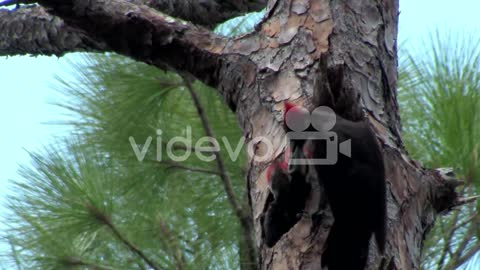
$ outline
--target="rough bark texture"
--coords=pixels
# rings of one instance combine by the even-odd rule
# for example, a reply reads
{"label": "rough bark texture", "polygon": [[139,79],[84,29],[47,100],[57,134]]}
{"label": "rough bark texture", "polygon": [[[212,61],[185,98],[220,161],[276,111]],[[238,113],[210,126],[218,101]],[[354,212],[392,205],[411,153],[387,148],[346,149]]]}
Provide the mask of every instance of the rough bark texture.
{"label": "rough bark texture", "polygon": [[[139,5],[145,5],[162,12],[191,22],[200,25],[212,27],[227,20],[244,14],[250,12],[259,11],[266,6],[267,0],[129,0],[127,1]],[[34,0],[5,0],[0,2],[0,6],[4,6],[20,4],[30,4],[38,2]]]}
{"label": "rough bark texture", "polygon": [[197,24],[212,27],[229,19],[247,13],[247,12],[258,11],[265,7],[267,0],[181,0],[139,0],[149,6],[172,16],[184,19]]}
{"label": "rough bark texture", "polygon": [[81,29],[71,27],[67,25],[59,18],[49,14],[41,7],[35,7],[22,8],[15,11],[11,11],[4,9],[0,9],[0,55],[19,55],[23,54],[40,55],[55,55],[60,56],[68,52],[83,51],[104,51],[108,48],[104,42],[93,39]]}
{"label": "rough bark texture", "polygon": [[[438,213],[453,206],[456,198],[453,184],[446,181],[434,172],[423,168],[409,158],[404,151],[400,135],[400,122],[396,97],[398,0],[375,1],[371,0],[347,1],[307,0],[268,0],[266,16],[255,32],[230,40],[219,37],[206,30],[172,18],[146,6],[120,0],[39,0],[51,15],[43,15],[46,19],[42,26],[34,22],[45,12],[35,7],[28,11],[0,12],[0,25],[8,30],[0,33],[0,55],[46,52],[60,55],[68,51],[85,50],[110,50],[162,68],[170,68],[192,74],[205,83],[216,88],[237,116],[248,143],[254,140],[254,153],[258,156],[265,156],[265,160],[250,159],[247,184],[254,228],[254,236],[258,249],[260,268],[265,269],[319,269],[325,240],[333,220],[329,211],[320,216],[304,217],[271,249],[263,245],[260,220],[264,212],[268,192],[265,177],[265,169],[268,163],[283,152],[286,146],[285,135],[281,125],[284,100],[288,100],[310,108],[315,104],[332,104],[323,97],[333,99],[337,113],[348,119],[368,118],[382,146],[386,166],[388,209],[388,226],[386,252],[381,256],[372,243],[368,265],[368,269],[418,269],[422,242]],[[241,11],[257,9],[262,1],[144,1],[174,15],[196,20],[205,25],[211,24],[191,15],[185,5],[197,3],[208,11],[217,6],[222,14],[212,18],[211,23],[216,23],[218,18],[229,18],[227,7]],[[255,140],[263,136],[273,144],[274,152],[268,152],[267,145]],[[49,37],[44,39],[23,37],[30,35],[39,37],[37,33]],[[15,16],[12,23],[5,23],[5,17]],[[314,102],[312,97],[317,90],[319,99]],[[317,205],[311,204],[308,210],[314,211]],[[65,36],[74,41],[65,42]]]}
{"label": "rough bark texture", "polygon": [[[83,30],[66,25],[61,18],[50,15],[42,6],[29,5],[12,10],[0,9],[0,28],[8,31],[0,31],[0,55],[20,55],[24,54],[39,55],[52,55],[61,56],[68,52],[89,51],[111,51],[104,43],[88,36]],[[267,0],[188,0],[130,0],[134,7],[143,5],[172,16],[200,25],[210,28],[229,19],[249,12],[261,10],[266,4]],[[0,2],[0,6],[22,3],[29,4],[37,2],[29,0],[10,0]],[[108,1],[104,1],[106,6],[113,5]]]}

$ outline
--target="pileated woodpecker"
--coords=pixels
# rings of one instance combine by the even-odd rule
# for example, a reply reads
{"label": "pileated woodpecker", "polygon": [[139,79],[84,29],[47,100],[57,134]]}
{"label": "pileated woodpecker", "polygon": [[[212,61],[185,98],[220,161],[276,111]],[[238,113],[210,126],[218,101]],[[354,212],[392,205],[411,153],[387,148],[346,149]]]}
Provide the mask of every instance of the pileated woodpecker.
{"label": "pileated woodpecker", "polygon": [[[339,155],[336,164],[315,165],[320,184],[324,189],[335,220],[327,240],[326,249],[322,258],[322,266],[328,266],[328,270],[364,270],[368,255],[370,238],[374,234],[379,250],[383,253],[385,246],[386,204],[384,166],[382,155],[374,134],[366,121],[353,122],[336,115],[336,124],[329,130],[336,134],[338,142],[351,140],[351,157]],[[306,171],[312,166],[298,165],[288,165],[289,158],[303,158],[324,159],[328,154],[325,142],[311,139],[307,144],[305,140],[292,140],[283,158],[270,164],[267,170],[267,178],[271,190],[270,203],[263,221],[263,229],[267,246],[271,247],[299,220],[305,206],[305,202],[310,191],[310,184],[306,179]],[[284,127],[287,132],[304,130],[309,132],[317,130],[308,122],[302,122],[307,110],[286,101],[284,116]]]}
{"label": "pileated woodpecker", "polygon": [[268,208],[262,222],[265,244],[270,248],[299,221],[304,210],[306,200],[310,191],[310,184],[306,182],[306,172],[299,168],[289,166],[288,163],[291,153],[290,148],[287,148],[282,158],[275,160],[267,169],[266,175],[269,188],[271,192],[267,200]]}
{"label": "pileated woodpecker", "polygon": [[289,203],[290,191],[290,180],[287,171],[288,166],[286,163],[275,160],[267,169],[266,177],[270,191],[269,197],[266,203],[270,203],[263,219],[263,230],[265,242],[268,247],[272,247],[281,237],[284,234],[294,225],[297,220],[295,211],[291,207]]}
{"label": "pileated woodpecker", "polygon": [[[380,252],[383,253],[385,248],[386,220],[386,189],[383,157],[373,132],[370,128],[368,123],[364,121],[355,122],[344,119],[337,115],[335,126],[331,129],[338,137],[338,143],[351,139],[351,157],[339,155],[336,164],[330,165],[315,165],[320,180],[323,184],[335,220],[327,240],[327,248],[323,256],[322,265],[328,265],[328,270],[364,270],[368,256],[370,237],[374,235]],[[323,158],[327,155],[325,143],[313,141],[312,158]]]}
{"label": "pileated woodpecker", "polygon": [[[353,122],[336,115],[336,123],[329,131],[337,135],[337,142],[351,141],[351,157],[338,154],[338,158],[335,164],[314,165],[321,184],[324,189],[335,220],[327,240],[327,246],[322,258],[322,266],[328,266],[328,270],[364,270],[368,255],[370,238],[374,234],[379,250],[383,253],[385,248],[386,198],[386,189],[383,157],[373,132],[366,121]],[[304,140],[291,141],[292,157],[304,157],[316,159],[324,159],[329,155],[325,141],[312,140],[308,143]],[[301,121],[305,114],[305,109],[285,101],[286,116],[294,116],[294,121]],[[312,125],[302,122],[296,125],[306,131],[317,131]],[[285,126],[286,132],[291,131],[291,123]],[[324,121],[324,119],[316,119],[308,118],[312,121]],[[293,110],[293,114],[288,112]]]}
{"label": "pileated woodpecker", "polygon": [[[267,201],[268,208],[263,218],[262,222],[265,242],[268,247],[272,247],[276,242],[298,222],[304,212],[305,204],[311,188],[311,184],[307,180],[307,175],[309,167],[306,165],[289,165],[290,158],[297,158],[304,159],[305,157],[303,150],[306,140],[290,140],[290,145],[286,150],[283,156],[275,160],[268,166],[266,175],[269,187],[271,192]],[[309,123],[307,120],[310,113],[304,108],[285,101],[285,107],[283,117],[283,126],[287,134],[292,131],[302,130],[308,127]]]}

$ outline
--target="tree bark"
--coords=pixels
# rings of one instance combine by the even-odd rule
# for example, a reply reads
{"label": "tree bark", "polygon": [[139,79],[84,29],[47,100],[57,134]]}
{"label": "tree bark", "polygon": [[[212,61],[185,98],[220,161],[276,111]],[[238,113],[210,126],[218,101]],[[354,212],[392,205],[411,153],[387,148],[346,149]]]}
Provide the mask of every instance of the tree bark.
{"label": "tree bark", "polygon": [[[216,88],[237,116],[247,142],[252,146],[247,177],[247,186],[254,230],[252,234],[258,249],[259,267],[263,269],[319,269],[325,241],[333,221],[331,213],[327,211],[320,216],[305,216],[271,249],[263,244],[261,218],[264,213],[268,191],[265,176],[265,168],[270,162],[283,153],[286,147],[285,133],[282,127],[283,103],[288,100],[309,108],[319,104],[312,96],[331,95],[335,102],[335,109],[338,114],[350,120],[368,119],[382,147],[386,167],[388,224],[386,252],[382,255],[371,245],[367,269],[418,269],[423,239],[439,213],[456,205],[455,181],[449,181],[433,170],[426,169],[409,158],[403,147],[396,92],[397,72],[397,46],[398,0],[373,1],[283,0],[269,0],[265,17],[252,33],[233,39],[220,37],[203,28],[170,17],[146,6],[121,0],[39,0],[48,13],[41,7],[0,12],[0,27],[7,29],[0,34],[0,55],[33,53],[62,54],[72,51],[113,51],[156,66],[189,73],[205,83]],[[230,1],[223,6],[238,7],[236,11],[247,11],[258,8],[263,1]],[[193,19],[198,17],[185,15],[184,7],[178,0],[176,4],[162,6],[171,14]],[[197,20],[204,25],[216,24],[219,18],[228,19],[230,12],[225,12],[208,22]],[[272,143],[273,151],[268,151],[267,144],[255,140],[262,136]],[[251,8],[243,8],[239,3],[251,3]],[[43,25],[35,24],[43,16]],[[12,23],[5,23],[6,18],[11,18]],[[213,1],[200,1],[197,3],[213,3]],[[143,1],[152,5],[156,1]],[[38,40],[39,35],[49,37]],[[215,5],[224,5],[218,0]],[[324,93],[328,88],[332,93]]]}
{"label": "tree bark", "polygon": [[[202,0],[198,1],[194,0],[129,0],[129,2],[139,5],[144,5],[175,17],[177,17],[190,22],[208,27],[212,27],[227,20],[244,14],[250,12],[259,11],[265,7],[267,0]],[[35,3],[39,1],[31,0],[5,0],[0,2],[0,6],[16,5],[23,4],[27,5]]]}

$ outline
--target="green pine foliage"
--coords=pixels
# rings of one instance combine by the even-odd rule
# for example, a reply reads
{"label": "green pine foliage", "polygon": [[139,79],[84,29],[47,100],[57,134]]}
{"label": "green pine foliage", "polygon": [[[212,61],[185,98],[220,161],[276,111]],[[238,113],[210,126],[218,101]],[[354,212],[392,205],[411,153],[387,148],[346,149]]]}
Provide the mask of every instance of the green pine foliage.
{"label": "green pine foliage", "polygon": [[[82,82],[82,86],[60,79],[59,89],[66,98],[56,104],[77,115],[65,123],[74,127],[75,137],[46,148],[44,153],[32,154],[33,166],[22,168],[21,175],[26,180],[15,182],[15,195],[9,199],[9,207],[13,212],[9,222],[12,228],[10,239],[14,247],[26,248],[15,252],[22,262],[29,263],[28,269],[63,269],[77,265],[87,269],[92,265],[109,269],[144,269],[148,263],[128,246],[127,241],[134,245],[162,269],[227,269],[231,266],[238,266],[238,244],[240,232],[238,222],[227,201],[214,162],[204,162],[193,153],[182,163],[168,159],[166,142],[175,136],[186,136],[186,128],[191,127],[192,143],[205,136],[205,132],[181,78],[172,73],[167,73],[117,55],[82,55],[82,64],[72,64],[73,70],[77,72],[76,82]],[[224,137],[235,147],[242,136],[233,114],[223,104],[215,92],[197,83],[194,88],[198,93],[212,127],[219,139]],[[245,156],[241,153],[237,161],[230,160],[222,145],[222,155],[228,168],[237,197],[242,198]],[[150,136],[151,142],[143,160],[138,161],[129,139],[133,138],[138,148],[142,149]],[[180,156],[188,150],[180,147],[172,152]],[[159,160],[157,153],[163,154]]]}
{"label": "green pine foliage", "polygon": [[[229,269],[238,267],[238,245],[240,234],[238,222],[228,203],[220,181],[215,163],[202,161],[193,153],[182,163],[168,160],[166,141],[175,136],[186,136],[186,128],[190,126],[193,142],[204,136],[205,132],[190,98],[180,77],[116,55],[82,55],[82,64],[71,64],[78,77],[73,83],[60,79],[59,89],[66,97],[56,104],[77,115],[64,124],[73,125],[76,135],[46,148],[43,153],[32,153],[33,165],[21,167],[21,175],[25,180],[15,182],[14,191],[8,206],[11,211],[9,239],[21,264],[27,269],[66,269],[78,267],[82,269],[149,269],[147,261],[128,245],[133,245],[160,269]],[[198,93],[212,127],[219,139],[224,137],[235,147],[242,136],[233,114],[223,104],[215,92],[197,83],[194,88]],[[230,160],[222,145],[222,152],[238,198],[243,198],[245,157],[242,153],[236,161]],[[150,136],[151,142],[143,160],[138,161],[129,139],[133,138],[138,148],[142,149]],[[174,154],[182,155],[187,149],[174,147]],[[161,136],[157,135],[159,129],[163,130]],[[163,154],[159,160],[157,153]]]}
{"label": "green pine foliage", "polygon": [[[399,73],[399,98],[403,127],[403,138],[407,149],[412,157],[423,162],[426,167],[436,168],[441,167],[453,167],[458,177],[465,180],[466,184],[461,193],[464,196],[479,194],[480,180],[479,149],[480,139],[480,37],[478,33],[461,34],[441,33],[437,31],[423,42],[427,45],[417,51],[411,48],[400,52],[401,59]],[[480,219],[478,213],[479,201],[466,205],[438,219],[425,244],[422,265],[423,269],[454,269],[465,262],[471,261],[465,265],[477,270],[474,255],[480,251],[478,226]]]}

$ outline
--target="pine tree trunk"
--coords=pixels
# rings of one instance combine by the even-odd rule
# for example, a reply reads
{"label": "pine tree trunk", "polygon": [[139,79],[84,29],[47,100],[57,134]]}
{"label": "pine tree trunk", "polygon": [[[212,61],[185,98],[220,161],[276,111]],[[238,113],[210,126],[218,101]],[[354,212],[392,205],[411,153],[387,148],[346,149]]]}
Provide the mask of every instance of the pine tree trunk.
{"label": "pine tree trunk", "polygon": [[[383,152],[386,172],[388,208],[386,254],[380,254],[371,240],[367,269],[419,269],[422,243],[438,212],[445,209],[445,205],[451,205],[455,196],[452,185],[445,188],[443,180],[431,171],[426,171],[406,156],[400,135],[401,130],[396,91],[397,79],[397,46],[398,0],[372,1],[281,0],[269,2],[268,19],[259,26],[256,34],[244,37],[236,49],[257,63],[257,70],[244,70],[242,76],[256,76],[250,85],[245,85],[238,97],[228,99],[236,111],[247,138],[265,137],[271,141],[275,150],[267,161],[271,161],[285,149],[284,132],[282,128],[283,101],[288,100],[311,109],[315,105],[325,105],[312,100],[314,95],[325,96],[331,94],[321,93],[329,89],[335,101],[337,113],[348,119],[357,120],[366,117],[375,131]],[[321,257],[329,231],[333,222],[331,213],[311,217],[305,216],[271,248],[266,247],[262,238],[261,220],[266,210],[268,192],[265,174],[266,162],[256,162],[252,157],[248,180],[256,242],[259,247],[261,269],[321,269]],[[258,156],[268,155],[266,144],[260,143],[252,146]]]}

